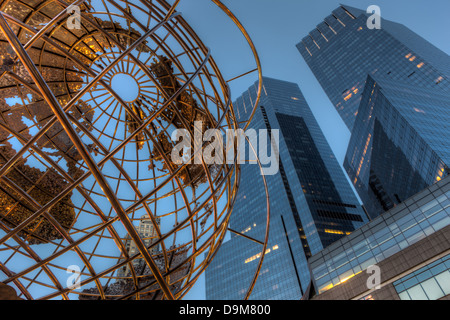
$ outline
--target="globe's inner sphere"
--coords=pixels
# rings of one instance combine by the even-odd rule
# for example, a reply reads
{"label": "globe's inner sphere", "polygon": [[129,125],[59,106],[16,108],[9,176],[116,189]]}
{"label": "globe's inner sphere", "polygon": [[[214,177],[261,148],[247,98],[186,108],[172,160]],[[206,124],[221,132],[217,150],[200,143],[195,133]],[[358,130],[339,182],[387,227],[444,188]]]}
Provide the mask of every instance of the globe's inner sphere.
{"label": "globe's inner sphere", "polygon": [[138,84],[135,79],[131,76],[127,74],[123,73],[116,73],[111,80],[111,86],[114,91],[126,102],[133,102],[138,98],[139,94],[139,88]]}

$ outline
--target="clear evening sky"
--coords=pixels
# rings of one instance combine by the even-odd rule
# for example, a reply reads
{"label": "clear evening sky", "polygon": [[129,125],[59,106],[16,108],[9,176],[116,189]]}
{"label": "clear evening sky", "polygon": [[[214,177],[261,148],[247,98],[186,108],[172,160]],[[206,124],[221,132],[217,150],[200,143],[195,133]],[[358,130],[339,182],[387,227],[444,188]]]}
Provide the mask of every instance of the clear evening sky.
{"label": "clear evening sky", "polygon": [[[450,54],[450,0],[347,0],[343,1],[329,0],[223,0],[224,4],[237,16],[249,33],[258,51],[262,63],[263,75],[297,83],[302,91],[338,160],[342,165],[350,133],[297,50],[294,46],[341,3],[365,10],[371,5],[379,5],[382,18],[403,24],[448,54]],[[211,48],[213,57],[227,80],[254,68],[248,47],[225,15],[209,0],[182,0],[178,8],[207,46]],[[256,79],[256,73],[231,83],[234,99],[248,88]],[[192,291],[187,295],[185,299],[205,299],[203,275]]]}

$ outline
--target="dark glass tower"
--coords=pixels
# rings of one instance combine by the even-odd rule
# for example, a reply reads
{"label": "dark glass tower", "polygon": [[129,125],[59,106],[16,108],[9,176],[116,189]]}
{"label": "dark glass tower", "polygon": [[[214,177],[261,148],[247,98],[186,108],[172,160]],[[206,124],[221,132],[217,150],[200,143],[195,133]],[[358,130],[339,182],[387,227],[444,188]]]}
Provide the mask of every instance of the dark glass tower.
{"label": "dark glass tower", "polygon": [[426,187],[433,184],[449,174],[450,158],[450,112],[449,107],[450,93],[437,88],[426,88],[415,86],[388,78],[369,76],[366,83],[366,87],[363,92],[362,99],[344,162],[344,166],[349,176],[353,182],[370,216],[374,217],[383,212],[390,209]]}
{"label": "dark glass tower", "polygon": [[[261,102],[250,128],[257,129],[279,130],[280,136],[280,166],[278,174],[266,177],[270,194],[271,218],[269,242],[259,278],[250,299],[300,299],[307,288],[310,280],[307,258],[347,234],[362,226],[367,220],[366,216],[314,117],[301,92],[296,84],[264,77],[264,86]],[[223,244],[206,273],[206,299],[243,299],[257,265],[262,246],[238,235],[232,234],[231,239]],[[266,202],[264,190],[258,166],[247,164],[242,166],[241,184],[230,223],[230,228],[260,241],[264,239],[266,216]],[[240,120],[246,120],[255,100],[257,83],[235,101],[235,109]]]}
{"label": "dark glass tower", "polygon": [[402,81],[425,88],[440,88],[447,91],[450,87],[450,57],[427,41],[403,25],[383,19],[381,23],[381,29],[368,29],[367,24],[369,14],[362,10],[343,5],[337,9],[297,44],[298,49],[331,101],[350,130],[352,130],[357,114],[362,92],[368,75],[387,76],[394,80]]}

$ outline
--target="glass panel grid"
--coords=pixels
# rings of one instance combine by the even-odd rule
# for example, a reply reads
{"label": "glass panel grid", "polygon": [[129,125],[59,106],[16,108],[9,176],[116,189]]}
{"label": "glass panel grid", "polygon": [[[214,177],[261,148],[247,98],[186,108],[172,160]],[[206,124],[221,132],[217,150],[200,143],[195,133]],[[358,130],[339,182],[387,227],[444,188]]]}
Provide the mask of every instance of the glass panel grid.
{"label": "glass panel grid", "polygon": [[450,267],[448,263],[450,262],[450,254],[416,271],[409,274],[393,283],[394,286],[401,300],[436,300],[450,294]]}

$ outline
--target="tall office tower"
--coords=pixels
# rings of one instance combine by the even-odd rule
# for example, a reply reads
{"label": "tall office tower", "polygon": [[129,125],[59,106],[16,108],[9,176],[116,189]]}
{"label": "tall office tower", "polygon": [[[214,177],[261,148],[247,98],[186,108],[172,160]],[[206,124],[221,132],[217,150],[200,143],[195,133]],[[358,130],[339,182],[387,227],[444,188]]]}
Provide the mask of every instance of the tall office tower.
{"label": "tall office tower", "polygon": [[404,26],[387,20],[381,20],[381,29],[369,29],[367,25],[368,14],[361,10],[346,6],[341,6],[297,45],[299,50],[352,133],[344,164],[345,168],[369,214],[373,218],[447,175],[450,161],[448,136],[450,136],[448,102],[450,98],[450,57]]}
{"label": "tall office tower", "polygon": [[338,8],[297,44],[298,49],[331,101],[350,130],[352,130],[357,114],[362,92],[368,75],[383,75],[395,80],[400,80],[427,88],[440,88],[445,90],[450,88],[450,57],[427,41],[403,25],[383,19],[381,21],[381,29],[369,29],[367,25],[368,19],[371,15],[362,10],[343,5]]}
{"label": "tall office tower", "polygon": [[[271,212],[269,241],[259,277],[250,299],[300,299],[306,290],[310,280],[307,258],[345,235],[350,233],[367,222],[367,218],[354,193],[317,123],[299,88],[296,84],[264,77],[264,84],[261,102],[249,128],[257,130],[265,129],[274,134],[275,130],[279,130],[279,170],[277,174],[266,177],[269,191]],[[263,246],[232,232],[231,239],[223,244],[206,272],[206,299],[243,299],[257,267]],[[266,217],[266,199],[259,167],[253,164],[244,164],[242,168],[240,187],[230,222],[231,229],[259,241],[264,240]],[[239,120],[246,120],[255,102],[257,83],[235,101],[235,109]]]}

